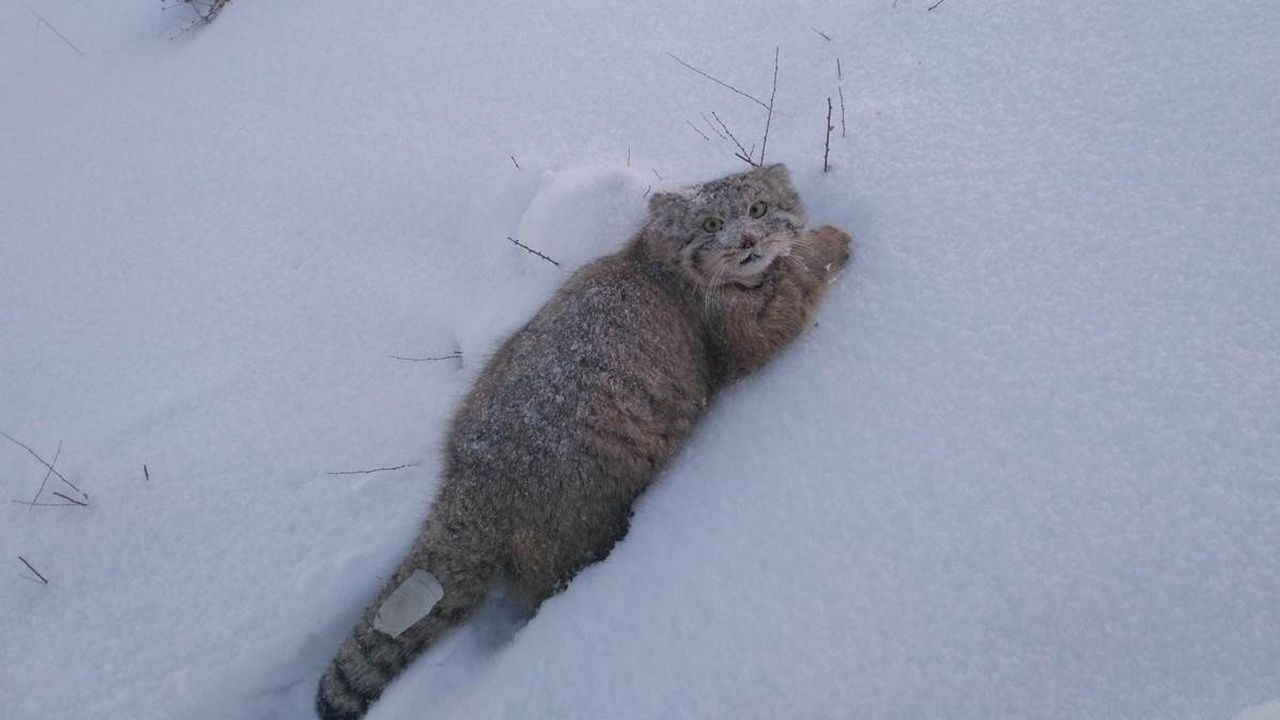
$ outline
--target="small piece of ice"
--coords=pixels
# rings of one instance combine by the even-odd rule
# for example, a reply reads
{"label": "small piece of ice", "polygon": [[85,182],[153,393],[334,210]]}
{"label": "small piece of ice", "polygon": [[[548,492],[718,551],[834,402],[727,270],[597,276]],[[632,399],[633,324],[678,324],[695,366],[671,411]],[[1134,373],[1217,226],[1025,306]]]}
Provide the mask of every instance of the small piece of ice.
{"label": "small piece of ice", "polygon": [[375,629],[396,639],[408,629],[428,614],[444,594],[444,589],[438,580],[431,574],[421,569],[417,569],[393,591],[378,609],[373,625]]}

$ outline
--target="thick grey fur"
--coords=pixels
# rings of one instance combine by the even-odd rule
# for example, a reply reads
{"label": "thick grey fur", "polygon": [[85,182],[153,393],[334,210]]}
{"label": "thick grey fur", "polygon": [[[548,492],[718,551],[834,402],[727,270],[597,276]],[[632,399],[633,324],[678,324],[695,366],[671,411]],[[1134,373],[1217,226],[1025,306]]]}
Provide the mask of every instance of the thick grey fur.
{"label": "thick grey fur", "polygon": [[[715,180],[680,193],[660,193],[651,198],[649,222],[623,250],[579,269],[548,303],[494,355],[455,415],[448,438],[443,483],[422,531],[404,561],[328,666],[318,688],[317,709],[322,720],[358,719],[409,662],[447,630],[466,618],[502,577],[534,607],[563,588],[581,568],[605,557],[627,530],[632,504],[677,450],[720,387],[764,363],[807,325],[830,280],[850,257],[850,235],[831,226],[809,231],[785,166],[774,165]],[[429,614],[396,639],[374,629],[371,623],[382,601],[416,569],[434,574],[445,593]]]}

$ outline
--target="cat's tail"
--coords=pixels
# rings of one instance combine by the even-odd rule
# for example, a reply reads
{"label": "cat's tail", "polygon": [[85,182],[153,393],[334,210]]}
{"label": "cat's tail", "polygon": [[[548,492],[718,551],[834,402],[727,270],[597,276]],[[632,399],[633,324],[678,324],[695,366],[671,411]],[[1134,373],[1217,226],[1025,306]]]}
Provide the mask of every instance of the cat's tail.
{"label": "cat's tail", "polygon": [[466,619],[486,595],[496,574],[495,551],[486,528],[456,527],[450,521],[457,518],[437,507],[414,547],[330,663],[319,684],[315,708],[321,720],[355,720],[363,716],[387,685],[415,658],[447,630]]}

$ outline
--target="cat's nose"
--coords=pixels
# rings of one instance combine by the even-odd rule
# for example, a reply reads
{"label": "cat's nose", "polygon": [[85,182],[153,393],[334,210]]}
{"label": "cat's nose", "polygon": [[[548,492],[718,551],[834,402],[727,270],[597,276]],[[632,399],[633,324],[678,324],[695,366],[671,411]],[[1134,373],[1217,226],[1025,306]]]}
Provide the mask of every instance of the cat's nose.
{"label": "cat's nose", "polygon": [[759,241],[759,236],[752,233],[743,233],[740,238],[740,242],[739,244],[742,249],[749,249],[755,247]]}

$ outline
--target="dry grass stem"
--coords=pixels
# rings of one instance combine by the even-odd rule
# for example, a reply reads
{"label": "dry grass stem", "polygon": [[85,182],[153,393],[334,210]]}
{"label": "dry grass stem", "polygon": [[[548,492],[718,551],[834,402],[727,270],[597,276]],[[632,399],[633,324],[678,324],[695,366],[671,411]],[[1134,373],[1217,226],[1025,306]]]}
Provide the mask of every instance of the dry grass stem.
{"label": "dry grass stem", "polygon": [[517,246],[525,250],[529,253],[539,257],[556,266],[559,267],[560,263],[542,253],[527,246],[512,237],[507,236],[508,240]]}
{"label": "dry grass stem", "polygon": [[666,52],[668,56],[683,66],[700,75],[760,105],[763,108],[768,109],[768,105],[763,101],[752,95],[691,65],[672,53]]}

